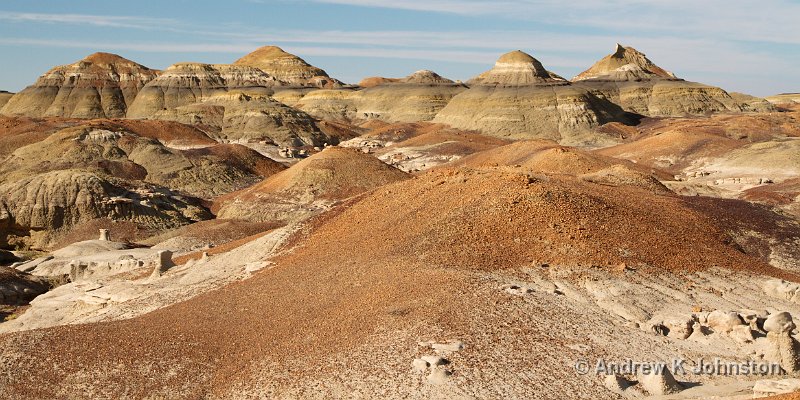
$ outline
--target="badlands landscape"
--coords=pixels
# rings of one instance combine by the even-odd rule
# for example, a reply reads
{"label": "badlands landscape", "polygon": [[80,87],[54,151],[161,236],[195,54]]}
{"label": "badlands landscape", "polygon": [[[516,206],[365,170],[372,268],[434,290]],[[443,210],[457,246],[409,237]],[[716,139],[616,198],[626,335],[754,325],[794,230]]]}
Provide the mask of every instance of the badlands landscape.
{"label": "badlands landscape", "polygon": [[[793,317],[800,318],[800,94],[783,94],[760,98],[682,79],[633,48],[616,44],[607,55],[571,79],[550,70],[531,54],[518,50],[498,55],[496,63],[468,81],[452,80],[424,68],[403,77],[368,77],[350,85],[276,46],[265,46],[226,64],[177,63],[158,71],[116,54],[95,53],[73,63],[54,67],[19,93],[0,92],[0,399],[104,398],[195,399],[291,398],[480,399],[707,399],[791,398],[800,388],[800,334]],[[685,369],[654,371],[600,368],[607,363],[674,363],[678,359]],[[699,363],[765,366],[761,369],[691,372]]]}

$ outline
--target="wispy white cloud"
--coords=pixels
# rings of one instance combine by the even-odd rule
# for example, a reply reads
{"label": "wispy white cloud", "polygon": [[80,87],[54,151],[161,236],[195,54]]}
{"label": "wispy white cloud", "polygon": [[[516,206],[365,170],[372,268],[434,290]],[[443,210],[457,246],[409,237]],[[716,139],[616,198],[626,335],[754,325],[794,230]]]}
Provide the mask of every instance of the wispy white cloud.
{"label": "wispy white cloud", "polygon": [[[99,50],[114,51],[131,51],[165,53],[218,53],[243,55],[256,49],[257,45],[252,43],[187,43],[143,42],[139,43],[123,42],[115,42],[37,39],[17,38],[0,38],[0,45],[17,45],[51,47],[68,48],[83,48],[93,51]],[[294,53],[307,56],[383,58],[429,60],[482,64],[490,63],[497,57],[497,53],[493,52],[402,49],[384,48],[368,48],[325,46],[293,46],[285,48]]]}
{"label": "wispy white cloud", "polygon": [[54,23],[69,24],[88,25],[102,27],[132,28],[141,29],[162,29],[171,25],[176,25],[178,21],[166,18],[154,18],[131,16],[120,16],[77,14],[35,13],[28,13],[0,11],[0,21],[19,22]]}
{"label": "wispy white cloud", "polygon": [[498,17],[511,19],[536,21],[544,24],[582,28],[595,28],[620,32],[646,31],[651,34],[670,33],[681,37],[698,36],[723,38],[727,40],[758,41],[779,43],[800,44],[800,37],[797,33],[797,25],[800,20],[800,3],[793,0],[762,0],[758,1],[740,0],[677,0],[663,1],[641,0],[572,0],[567,3],[559,0],[448,0],[440,1],[418,0],[306,0],[312,2],[344,5],[430,12],[485,17]]}
{"label": "wispy white cloud", "polygon": [[[740,84],[755,87],[758,80],[778,82],[778,76],[790,76],[799,56],[784,49],[800,45],[795,25],[800,18],[800,3],[787,0],[762,0],[753,3],[740,0],[672,0],[668,3],[645,0],[574,0],[565,5],[562,0],[414,0],[396,1],[374,0],[302,0],[310,2],[451,14],[483,18],[533,21],[528,30],[467,29],[455,30],[327,30],[303,29],[302,23],[295,29],[282,29],[241,24],[234,21],[222,21],[210,29],[197,27],[188,20],[110,15],[0,12],[0,23],[64,24],[110,28],[126,28],[171,33],[162,39],[111,41],[89,39],[45,37],[38,39],[0,36],[0,45],[18,45],[85,49],[91,51],[170,53],[178,54],[205,53],[231,54],[231,60],[264,44],[278,44],[300,56],[341,57],[418,60],[407,63],[427,67],[426,61],[465,64],[457,70],[479,72],[488,67],[502,52],[518,49],[530,52],[552,70],[567,75],[578,72],[613,50],[614,43],[618,42],[644,50],[656,63],[691,81],[707,79],[714,84],[739,84],[744,77],[757,79]],[[782,51],[768,45],[762,48],[752,42],[786,46]],[[181,61],[180,56],[164,58],[170,62]],[[521,23],[508,24],[519,28]]]}

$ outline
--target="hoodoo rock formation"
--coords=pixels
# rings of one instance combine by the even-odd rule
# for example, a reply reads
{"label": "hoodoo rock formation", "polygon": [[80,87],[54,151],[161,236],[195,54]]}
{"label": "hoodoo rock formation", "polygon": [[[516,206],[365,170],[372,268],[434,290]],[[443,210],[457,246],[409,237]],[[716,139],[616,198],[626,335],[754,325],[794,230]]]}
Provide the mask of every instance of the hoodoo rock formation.
{"label": "hoodoo rock formation", "polygon": [[137,96],[142,87],[157,76],[158,72],[114,54],[104,53],[95,53],[75,63],[56,67],[45,73],[33,84],[11,98],[0,110],[0,114],[30,116],[34,117],[53,116],[81,118],[124,117],[128,108]]}
{"label": "hoodoo rock formation", "polygon": [[734,97],[723,89],[698,83],[688,82],[678,78],[672,73],[656,65],[642,53],[631,47],[627,47],[617,44],[615,52],[603,58],[587,70],[579,74],[572,80],[576,85],[587,89],[599,97],[605,98],[621,106],[627,111],[653,117],[666,116],[702,115],[715,112],[768,111],[774,108],[766,102]]}

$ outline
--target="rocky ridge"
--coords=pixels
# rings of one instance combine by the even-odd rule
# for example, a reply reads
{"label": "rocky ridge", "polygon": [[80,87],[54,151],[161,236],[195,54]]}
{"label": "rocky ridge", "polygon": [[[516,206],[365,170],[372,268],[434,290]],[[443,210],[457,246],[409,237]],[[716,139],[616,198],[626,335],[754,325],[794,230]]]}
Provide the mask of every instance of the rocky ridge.
{"label": "rocky ridge", "polygon": [[323,88],[329,88],[343,86],[342,82],[332,78],[323,70],[309,64],[295,55],[288,53],[276,46],[264,46],[235,61],[234,65],[255,67],[274,77],[286,86],[307,86]]}
{"label": "rocky ridge", "polygon": [[114,54],[106,53],[95,53],[75,63],[56,67],[45,73],[33,84],[11,98],[0,110],[0,114],[36,117],[51,116],[83,118],[111,118],[124,117],[140,90],[158,75],[158,71],[153,70]]}
{"label": "rocky ridge", "polygon": [[473,86],[455,96],[434,118],[433,122],[446,124],[459,129],[474,129],[489,135],[512,139],[529,139],[538,138],[555,140],[565,144],[606,145],[616,140],[596,134],[593,129],[605,123],[613,121],[629,121],[630,117],[618,106],[604,98],[596,96],[586,89],[572,85],[567,81],[545,70],[541,63],[529,55],[518,50],[501,56],[494,68],[469,81]]}
{"label": "rocky ridge", "polygon": [[682,80],[664,69],[656,65],[642,53],[631,47],[624,47],[618,44],[614,53],[603,58],[587,70],[578,75],[572,80],[577,86],[587,89],[594,94],[617,104],[627,111],[647,116],[672,116],[701,115],[718,112],[769,111],[774,109],[771,105],[759,99],[735,97],[720,88]]}

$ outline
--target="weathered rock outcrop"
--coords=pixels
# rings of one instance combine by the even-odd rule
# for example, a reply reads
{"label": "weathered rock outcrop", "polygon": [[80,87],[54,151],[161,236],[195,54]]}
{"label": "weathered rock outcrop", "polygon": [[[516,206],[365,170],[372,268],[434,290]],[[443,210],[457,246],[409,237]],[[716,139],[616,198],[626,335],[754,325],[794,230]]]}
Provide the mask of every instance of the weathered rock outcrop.
{"label": "weathered rock outcrop", "polygon": [[42,141],[17,149],[0,167],[0,179],[6,182],[19,181],[43,172],[70,169],[79,169],[103,176],[110,176],[129,181],[142,181],[168,187],[197,197],[208,198],[244,188],[257,182],[270,175],[283,169],[281,165],[241,145],[221,145],[195,150],[178,150],[166,147],[158,140],[140,136],[124,130],[114,131],[91,125],[62,129]]}
{"label": "weathered rock outcrop", "polygon": [[490,135],[515,139],[545,138],[558,141],[564,144],[598,144],[613,143],[613,139],[592,133],[593,128],[610,121],[626,121],[628,117],[621,108],[605,99],[597,97],[584,88],[573,86],[567,81],[549,72],[534,58],[518,50],[501,56],[494,68],[470,80],[471,88],[455,96],[436,116],[432,122],[443,123],[459,129],[474,129]]}
{"label": "weathered rock outcrop", "polygon": [[175,227],[211,217],[207,210],[200,206],[196,199],[179,195],[164,188],[140,182],[136,184],[79,170],[69,169],[42,173],[0,185],[0,246],[14,245],[21,242],[37,247],[46,247],[52,238],[53,231],[66,230],[73,226],[98,218],[133,221],[157,229]]}
{"label": "weathered rock outcrop", "polygon": [[203,126],[213,138],[223,141],[235,141],[239,142],[264,141],[284,146],[321,146],[331,140],[316,127],[314,118],[304,112],[288,106],[262,94],[249,94],[239,91],[232,91],[209,97],[199,102],[157,112],[153,118]]}
{"label": "weathered rock outcrop", "polygon": [[142,89],[140,94],[131,106],[127,114],[128,118],[148,118],[163,110],[170,110],[179,107],[199,102],[216,95],[225,93],[231,90],[244,90],[255,93],[273,93],[269,88],[280,84],[276,78],[256,68],[242,65],[209,64],[191,63],[179,63],[169,67],[156,79],[151,82]]}
{"label": "weathered rock outcrop", "polygon": [[48,116],[56,116],[82,118],[123,117],[141,89],[150,81],[156,77],[158,72],[116,55],[107,53],[95,53],[75,63],[56,67],[44,74],[33,84],[14,96],[0,109],[0,113],[8,115],[22,115],[35,117]]}
{"label": "weathered rock outcrop", "polygon": [[701,115],[717,112],[768,111],[773,108],[764,102],[740,96],[736,99],[723,89],[698,83],[688,82],[678,78],[672,73],[656,65],[642,53],[631,47],[624,47],[618,44],[613,54],[608,55],[572,80],[576,85],[589,90],[594,94],[618,104],[627,111],[648,116],[668,116]]}
{"label": "weathered rock outcrop", "polygon": [[341,86],[342,82],[328,76],[325,71],[309,64],[301,58],[287,52],[276,46],[264,46],[254,51],[235,61],[233,65],[255,67],[278,79],[282,85],[289,86],[309,86],[323,88],[329,88]]}
{"label": "weathered rock outcrop", "polygon": [[[46,279],[37,277],[6,267],[0,267],[0,306],[4,305],[11,306],[24,305],[40,294],[47,292],[50,286]],[[0,310],[0,323],[4,316],[2,310]]]}

